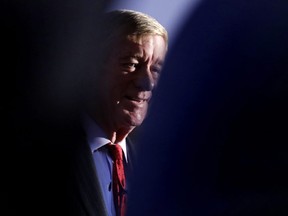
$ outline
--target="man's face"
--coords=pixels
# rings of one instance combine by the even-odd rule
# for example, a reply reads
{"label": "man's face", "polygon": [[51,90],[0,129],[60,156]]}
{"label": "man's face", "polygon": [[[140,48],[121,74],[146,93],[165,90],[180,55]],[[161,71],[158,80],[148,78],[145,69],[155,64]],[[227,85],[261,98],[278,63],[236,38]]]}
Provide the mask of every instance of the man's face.
{"label": "man's face", "polygon": [[106,120],[115,128],[129,128],[140,125],[143,121],[146,115],[149,101],[152,95],[152,91],[156,85],[160,75],[166,52],[166,45],[164,39],[160,36],[152,35],[148,35],[141,38],[135,42],[135,40],[125,38],[115,45],[104,65],[104,72],[101,81],[103,106],[107,115]]}

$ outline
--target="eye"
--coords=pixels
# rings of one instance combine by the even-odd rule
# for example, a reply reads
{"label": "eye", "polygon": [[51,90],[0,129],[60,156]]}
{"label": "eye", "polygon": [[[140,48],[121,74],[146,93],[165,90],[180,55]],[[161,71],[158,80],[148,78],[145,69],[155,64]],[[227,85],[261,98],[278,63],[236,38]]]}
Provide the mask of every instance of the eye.
{"label": "eye", "polygon": [[131,68],[135,68],[137,64],[135,63],[126,63],[126,65],[125,63],[126,67]]}
{"label": "eye", "polygon": [[137,68],[139,64],[137,63],[129,62],[124,63],[122,65],[123,69],[128,71],[131,72],[135,71]]}
{"label": "eye", "polygon": [[151,69],[152,72],[155,73],[160,74],[162,68],[157,66],[152,66]]}

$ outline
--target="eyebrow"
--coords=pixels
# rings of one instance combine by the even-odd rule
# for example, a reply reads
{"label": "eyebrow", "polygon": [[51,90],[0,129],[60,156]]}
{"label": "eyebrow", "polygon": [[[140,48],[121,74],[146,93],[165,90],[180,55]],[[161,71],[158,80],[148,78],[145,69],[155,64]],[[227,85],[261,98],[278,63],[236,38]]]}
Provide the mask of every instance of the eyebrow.
{"label": "eyebrow", "polygon": [[[140,60],[144,57],[142,55],[138,54],[133,54],[129,55],[129,54],[127,55],[118,59],[121,61],[125,60],[134,59]],[[155,65],[161,66],[162,67],[164,63],[164,61],[162,60],[157,60],[155,63]]]}
{"label": "eyebrow", "polygon": [[[121,60],[138,59],[137,60],[139,59],[140,60],[144,57],[140,55],[135,54],[137,55],[129,55],[119,58]],[[164,62],[163,60],[158,60],[154,63],[158,65],[163,66]]]}
{"label": "eyebrow", "polygon": [[163,60],[160,60],[156,62],[157,65],[162,66],[163,66],[164,62]]}
{"label": "eyebrow", "polygon": [[129,54],[125,56],[120,58],[120,60],[124,60],[134,58],[139,59],[144,57],[139,54],[132,54],[134,55],[130,54],[132,55]]}

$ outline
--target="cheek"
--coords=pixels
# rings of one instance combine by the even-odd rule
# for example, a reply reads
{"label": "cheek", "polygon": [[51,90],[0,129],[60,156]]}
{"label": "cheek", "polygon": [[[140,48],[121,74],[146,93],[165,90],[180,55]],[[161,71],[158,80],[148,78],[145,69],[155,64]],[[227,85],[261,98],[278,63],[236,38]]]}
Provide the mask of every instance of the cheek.
{"label": "cheek", "polygon": [[125,79],[121,73],[121,71],[116,67],[110,67],[109,70],[104,71],[107,73],[103,74],[101,81],[100,79],[100,82],[106,86],[106,91],[109,91],[109,94],[113,93],[113,94],[121,91],[126,84]]}
{"label": "cheek", "polygon": [[133,81],[130,79],[129,79],[128,75],[118,75],[120,76],[116,76],[112,79],[110,79],[114,81],[110,83],[111,87],[111,89],[113,92],[113,94],[118,96],[119,98],[117,99],[121,99],[121,97],[125,96],[126,93],[131,89],[133,85]]}
{"label": "cheek", "polygon": [[115,82],[112,84],[111,82],[111,85],[110,90],[112,95],[111,96],[112,98],[117,100],[121,100],[121,99],[125,93],[126,85],[125,83],[119,82]]}

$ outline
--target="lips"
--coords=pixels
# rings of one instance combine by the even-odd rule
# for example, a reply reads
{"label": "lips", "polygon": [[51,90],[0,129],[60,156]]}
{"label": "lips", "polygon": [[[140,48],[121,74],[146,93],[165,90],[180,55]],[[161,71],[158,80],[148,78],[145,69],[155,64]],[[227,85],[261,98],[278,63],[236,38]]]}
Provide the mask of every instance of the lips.
{"label": "lips", "polygon": [[131,101],[134,101],[140,103],[145,102],[149,100],[149,98],[134,97],[129,96],[125,96],[125,98]]}

